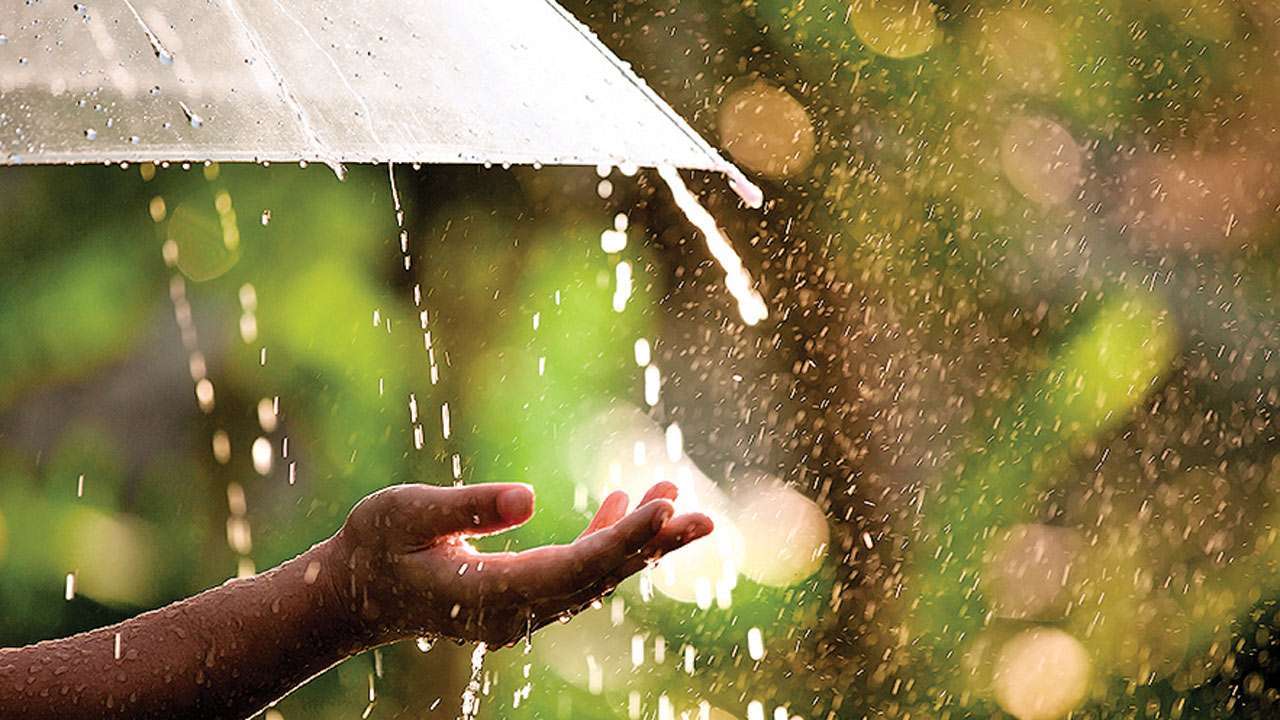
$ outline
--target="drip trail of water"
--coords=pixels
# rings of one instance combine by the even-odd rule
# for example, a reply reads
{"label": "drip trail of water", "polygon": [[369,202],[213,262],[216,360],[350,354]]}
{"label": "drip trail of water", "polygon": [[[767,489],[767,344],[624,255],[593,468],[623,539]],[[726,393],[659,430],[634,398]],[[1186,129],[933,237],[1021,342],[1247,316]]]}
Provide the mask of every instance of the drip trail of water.
{"label": "drip trail of water", "polygon": [[471,658],[471,667],[469,680],[463,694],[460,714],[458,720],[475,720],[479,712],[480,706],[481,676],[482,677],[484,659],[487,652],[487,646],[483,641],[476,645]]}
{"label": "drip trail of water", "polygon": [[668,186],[677,205],[687,218],[704,236],[708,249],[726,273],[726,287],[737,303],[740,316],[747,325],[755,325],[768,317],[768,310],[761,295],[754,289],[752,280],[741,259],[726,236],[720,230],[715,220],[688,189],[675,168],[671,166],[659,166],[658,173]]}

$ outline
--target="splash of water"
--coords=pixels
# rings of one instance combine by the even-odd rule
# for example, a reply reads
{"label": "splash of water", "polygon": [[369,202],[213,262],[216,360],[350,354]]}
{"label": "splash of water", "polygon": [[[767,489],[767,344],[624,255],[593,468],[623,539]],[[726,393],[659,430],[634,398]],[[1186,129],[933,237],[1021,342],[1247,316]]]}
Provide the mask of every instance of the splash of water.
{"label": "splash of water", "polygon": [[[687,218],[704,236],[708,249],[726,273],[726,287],[737,303],[740,316],[747,325],[755,325],[768,317],[768,310],[761,295],[754,289],[752,280],[741,259],[726,236],[721,231],[712,216],[689,190],[673,166],[660,166],[657,171],[669,188],[677,205]],[[743,191],[740,185],[734,187],[742,196]],[[751,204],[748,195],[743,195],[743,200]],[[751,184],[757,194],[760,190]]]}
{"label": "splash of water", "polygon": [[458,720],[475,720],[479,712],[480,704],[481,679],[484,659],[488,648],[483,641],[476,645],[471,658],[471,668],[469,680],[463,694],[460,714]]}

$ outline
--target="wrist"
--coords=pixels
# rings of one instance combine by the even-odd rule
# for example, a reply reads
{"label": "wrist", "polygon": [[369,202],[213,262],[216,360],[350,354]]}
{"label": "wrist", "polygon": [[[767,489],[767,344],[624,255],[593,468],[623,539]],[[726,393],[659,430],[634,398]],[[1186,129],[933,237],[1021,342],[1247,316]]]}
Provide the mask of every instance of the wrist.
{"label": "wrist", "polygon": [[301,557],[304,582],[312,588],[327,623],[333,627],[345,652],[355,654],[380,644],[375,630],[365,616],[362,599],[354,580],[352,554],[343,534],[340,532],[314,546]]}

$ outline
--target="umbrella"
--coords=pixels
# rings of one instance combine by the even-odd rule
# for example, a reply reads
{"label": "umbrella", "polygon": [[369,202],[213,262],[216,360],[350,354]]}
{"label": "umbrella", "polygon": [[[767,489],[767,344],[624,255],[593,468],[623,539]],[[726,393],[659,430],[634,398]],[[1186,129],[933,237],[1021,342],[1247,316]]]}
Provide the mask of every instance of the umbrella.
{"label": "umbrella", "polygon": [[665,166],[722,172],[749,205],[758,206],[760,192],[571,15],[551,0],[367,0],[360,2],[301,0],[130,0],[87,4],[33,0],[7,3],[0,10],[0,164],[171,161],[319,161],[341,172],[343,162],[484,163]]}

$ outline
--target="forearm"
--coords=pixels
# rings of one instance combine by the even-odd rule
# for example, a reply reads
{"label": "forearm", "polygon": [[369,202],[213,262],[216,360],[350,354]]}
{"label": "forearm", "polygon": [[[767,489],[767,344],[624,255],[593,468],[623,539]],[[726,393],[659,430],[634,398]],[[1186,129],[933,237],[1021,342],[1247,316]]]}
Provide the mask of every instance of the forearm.
{"label": "forearm", "polygon": [[251,716],[323,670],[364,649],[367,644],[349,611],[339,603],[330,540],[275,568],[252,578],[237,580],[114,626],[23,648],[0,650],[0,716],[31,718],[243,718]]}

